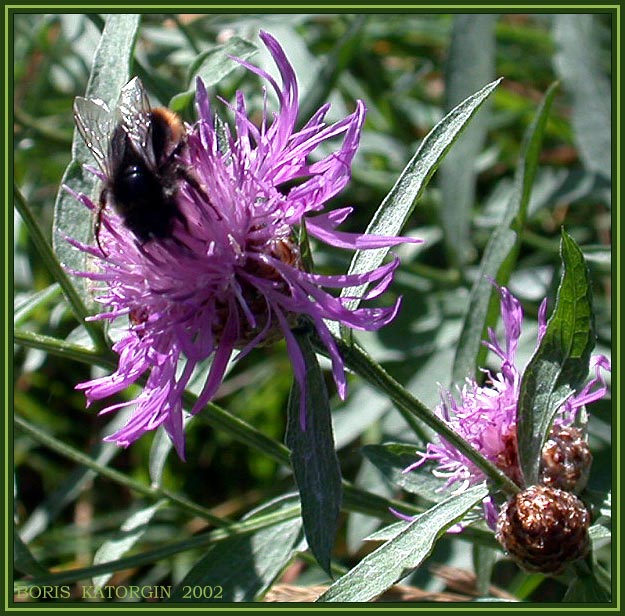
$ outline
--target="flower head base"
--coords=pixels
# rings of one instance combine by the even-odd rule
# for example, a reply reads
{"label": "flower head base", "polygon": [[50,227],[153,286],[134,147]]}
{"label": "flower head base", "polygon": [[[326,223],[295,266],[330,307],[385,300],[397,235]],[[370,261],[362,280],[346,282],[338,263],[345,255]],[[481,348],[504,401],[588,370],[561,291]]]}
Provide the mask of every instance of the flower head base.
{"label": "flower head base", "polygon": [[[400,303],[384,308],[348,309],[343,301],[325,290],[375,283],[365,299],[377,298],[390,284],[398,259],[360,275],[319,275],[305,270],[295,237],[296,227],[305,224],[308,236],[340,248],[363,249],[393,246],[407,240],[396,237],[368,236],[337,231],[351,211],[349,207],[321,214],[327,202],[346,186],[365,116],[364,103],[357,101],[354,113],[330,126],[323,122],[330,105],[322,106],[300,131],[294,131],[299,108],[296,75],[277,41],[267,33],[260,35],[280,71],[282,86],[260,69],[239,60],[242,65],[268,82],[277,96],[280,109],[270,117],[266,101],[259,127],[249,120],[243,95],[238,92],[233,106],[227,105],[234,115],[234,131],[217,129],[203,82],[197,81],[198,122],[187,130],[185,146],[178,155],[180,164],[189,174],[181,179],[176,199],[180,216],[174,220],[171,237],[139,243],[112,208],[103,209],[100,239],[104,252],[71,239],[72,244],[99,260],[99,271],[77,273],[103,284],[99,300],[108,310],[94,318],[111,320],[127,315],[132,327],[113,347],[119,355],[119,367],[112,375],[80,384],[90,402],[116,394],[146,375],[142,393],[132,402],[107,407],[107,413],[127,404],[137,405],[128,424],[107,439],[124,446],[163,424],[181,457],[184,453],[182,394],[198,363],[213,357],[205,384],[190,413],[197,414],[216,393],[235,349],[241,358],[253,348],[284,336],[300,387],[304,387],[305,365],[291,330],[299,315],[306,315],[329,350],[339,395],[344,396],[346,387],[343,362],[325,321],[330,319],[360,330],[374,330],[392,321]],[[334,152],[313,162],[310,157],[320,144],[340,136],[342,143]],[[85,195],[76,195],[90,209],[97,209]]]}
{"label": "flower head base", "polygon": [[588,530],[590,523],[590,514],[580,499],[570,492],[541,485],[534,485],[517,494],[503,506],[497,519],[496,537],[508,553],[527,571],[553,575],[560,575],[569,564],[586,556],[590,547],[590,540]]}
{"label": "flower head base", "polygon": [[[469,379],[460,393],[460,402],[456,401],[450,392],[443,392],[441,404],[437,408],[437,413],[461,436],[485,457],[505,473],[522,488],[525,484],[518,458],[517,431],[517,409],[522,373],[517,366],[515,359],[523,318],[523,311],[520,303],[504,286],[499,289],[501,300],[501,313],[506,340],[502,346],[493,330],[489,328],[489,340],[484,343],[501,361],[500,371],[495,374],[485,370],[488,380],[487,385],[481,386]],[[605,356],[595,356],[590,360],[596,374],[581,391],[568,398],[556,414],[552,434],[543,451],[543,470],[548,485],[555,487],[574,486],[577,490],[586,478],[591,457],[580,443],[581,432],[572,433],[574,423],[585,405],[606,395],[607,387],[601,371],[610,369],[610,364]],[[446,486],[454,486],[457,493],[483,481],[485,477],[481,470],[452,445],[441,439],[436,443],[429,443],[425,452],[419,452],[419,460],[403,471],[408,472],[428,461],[437,463],[435,474],[446,479]],[[546,331],[546,301],[542,302],[539,312],[538,344]],[[492,499],[485,503],[486,520],[493,526],[496,516],[496,510]]]}
{"label": "flower head base", "polygon": [[592,455],[582,430],[572,426],[559,425],[554,427],[543,447],[540,468],[540,480],[541,484],[551,487],[576,493],[580,493],[586,486],[589,476],[592,459]]}

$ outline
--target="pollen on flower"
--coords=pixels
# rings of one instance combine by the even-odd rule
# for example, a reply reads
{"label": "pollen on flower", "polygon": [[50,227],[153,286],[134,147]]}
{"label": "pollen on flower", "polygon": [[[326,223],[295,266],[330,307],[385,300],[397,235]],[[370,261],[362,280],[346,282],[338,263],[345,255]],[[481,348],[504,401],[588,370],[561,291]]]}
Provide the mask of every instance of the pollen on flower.
{"label": "pollen on flower", "polygon": [[[175,195],[175,216],[170,217],[171,233],[162,237],[137,238],[114,207],[98,208],[85,194],[74,195],[85,207],[98,212],[102,222],[98,240],[104,250],[71,239],[67,240],[98,263],[98,269],[74,273],[97,282],[105,311],[93,318],[112,320],[122,317],[130,319],[127,333],[112,346],[120,361],[115,373],[80,384],[89,403],[114,395],[145,377],[145,384],[137,399],[105,408],[103,414],[131,404],[135,407],[127,425],[107,438],[125,447],[150,430],[164,426],[181,457],[184,453],[182,394],[201,361],[213,359],[191,413],[198,413],[217,392],[233,355],[241,359],[254,348],[284,337],[299,387],[305,389],[305,363],[291,329],[304,314],[328,350],[339,395],[345,397],[346,383],[343,360],[326,322],[334,321],[355,329],[371,331],[388,324],[398,312],[400,300],[387,307],[368,307],[367,300],[379,297],[390,284],[400,261],[396,258],[370,271],[351,275],[322,275],[305,269],[295,237],[303,224],[308,235],[320,243],[343,249],[377,249],[420,240],[344,232],[337,229],[353,210],[347,207],[325,212],[326,204],[347,185],[365,117],[364,102],[356,101],[353,113],[334,123],[324,121],[330,106],[326,103],[297,131],[299,109],[297,78],[279,43],[265,31],[259,35],[272,56],[280,73],[281,83],[261,69],[239,59],[239,63],[276,92],[279,108],[270,111],[267,96],[260,114],[248,112],[243,94],[238,92],[231,103],[224,103],[232,119],[231,128],[220,121],[218,129],[205,86],[198,78],[196,85],[197,123],[185,127],[171,166],[178,171],[176,188],[168,187],[167,196]],[[360,307],[353,309],[338,296],[340,289],[372,284]],[[301,396],[300,416],[305,417],[305,395]]]}

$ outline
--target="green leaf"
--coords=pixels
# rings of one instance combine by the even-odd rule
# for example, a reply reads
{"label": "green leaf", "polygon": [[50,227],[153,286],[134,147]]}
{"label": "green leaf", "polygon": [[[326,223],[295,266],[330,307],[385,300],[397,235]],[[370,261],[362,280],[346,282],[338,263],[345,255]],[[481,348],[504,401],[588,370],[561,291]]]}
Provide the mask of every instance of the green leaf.
{"label": "green leaf", "polygon": [[[194,565],[191,570],[173,591],[170,601],[183,601],[186,587],[199,588],[212,587],[213,591],[212,596],[194,598],[195,601],[230,601],[235,602],[254,601],[269,587],[296,553],[307,549],[303,538],[301,518],[296,517],[279,522],[249,535],[231,537],[209,548],[204,557]],[[256,516],[288,509],[297,503],[297,496],[287,495],[266,504],[245,516],[243,520],[253,520]]]}
{"label": "green leaf", "polygon": [[475,584],[477,593],[482,596],[488,595],[492,575],[499,551],[487,546],[476,544],[472,547],[473,555],[473,568],[476,573],[476,580]]}
{"label": "green leaf", "polygon": [[366,14],[354,14],[345,33],[324,58],[312,81],[315,85],[302,100],[300,105],[298,126],[301,127],[330,97],[338,79],[345,68],[361,48],[363,29],[369,18]]}
{"label": "green leaf", "polygon": [[233,56],[244,60],[255,54],[258,49],[255,45],[234,35],[225,45],[220,45],[206,51],[199,55],[189,69],[189,89],[176,95],[170,100],[169,107],[176,112],[181,112],[186,108],[191,105],[195,97],[195,81],[197,77],[201,78],[207,88],[216,84],[226,76],[241,65],[229,56]]}
{"label": "green leaf", "polygon": [[430,501],[438,502],[445,498],[442,489],[445,485],[445,481],[432,475],[432,465],[425,464],[407,473],[403,473],[404,469],[417,461],[416,446],[397,443],[390,443],[381,445],[370,445],[363,447],[363,453],[383,474],[388,480],[410,493],[417,494]]}
{"label": "green leaf", "polygon": [[160,486],[162,482],[162,477],[165,465],[169,454],[173,448],[173,442],[165,430],[161,428],[156,433],[150,449],[149,460],[149,475],[152,484]]}
{"label": "green leaf", "polygon": [[612,134],[611,111],[611,87],[610,80],[605,70],[606,63],[601,54],[608,56],[610,50],[609,31],[602,50],[600,41],[601,37],[597,16],[590,14],[563,14],[554,16],[554,39],[559,48],[554,58],[555,68],[561,76],[565,87],[572,97],[572,122],[581,157],[586,167],[608,179],[611,177]]}
{"label": "green leaf", "polygon": [[[19,529],[20,535],[27,543],[31,541],[50,527],[52,523],[68,505],[76,500],[84,491],[85,487],[97,474],[94,470],[80,466],[67,474],[62,481],[43,503],[39,504]],[[122,427],[128,420],[131,414],[130,409],[124,409],[116,413],[112,420],[101,429],[98,438],[90,449],[89,456],[99,465],[106,466],[121,450],[115,443],[103,442],[104,438]]]}
{"label": "green leaf", "polygon": [[25,574],[34,576],[47,574],[48,572],[35,558],[20,537],[16,531],[13,533],[14,539],[14,565],[15,569]]}
{"label": "green leaf", "polygon": [[[355,553],[359,551],[362,542],[365,537],[376,530],[380,526],[380,522],[376,517],[358,512],[354,512],[347,516],[346,525],[346,546],[349,553]],[[369,491],[389,499],[393,497],[394,489],[375,466],[365,459],[361,464],[353,483],[361,489]]]}
{"label": "green leaf", "polygon": [[295,381],[289,398],[286,443],[291,450],[291,461],[296,482],[300,493],[304,528],[309,546],[322,568],[330,574],[331,553],[337,530],[342,497],[341,472],[335,450],[331,419],[331,414],[325,382],[314,351],[306,334],[294,330],[294,335],[303,355],[306,368],[305,383],[306,426],[303,430],[300,420],[300,387]]}
{"label": "green leaf", "polygon": [[[498,85],[500,79],[489,84],[457,106],[438,123],[423,140],[416,153],[403,171],[399,178],[376,212],[366,231],[367,234],[398,235],[414,209],[415,202],[420,196],[446,153],[479,108]],[[349,274],[360,273],[373,270],[380,265],[389,251],[389,247],[373,250],[360,250],[355,253],[349,268]],[[343,289],[340,296],[345,298],[346,309],[354,310],[358,305],[368,285]]]}
{"label": "green leaf", "polygon": [[539,159],[540,150],[549,112],[555,93],[557,84],[553,84],[549,89],[533,121],[525,135],[521,158],[514,180],[514,184],[503,219],[491,235],[482,259],[478,276],[472,288],[453,365],[453,382],[463,382],[466,377],[474,377],[477,366],[482,364],[487,350],[480,344],[485,337],[486,325],[495,321],[499,308],[498,296],[489,279],[493,279],[502,286],[507,283],[518,253],[521,232],[525,224],[527,209]]}
{"label": "green leaf", "polygon": [[554,310],[548,322],[545,334],[527,366],[521,381],[518,408],[518,439],[520,464],[527,484],[531,485],[538,482],[540,454],[556,413],[565,400],[576,391],[588,376],[590,355],[595,343],[594,316],[592,312],[590,279],[582,252],[571,237],[562,230],[561,251],[563,270]]}
{"label": "green leaf", "polygon": [[406,529],[411,523],[411,521],[399,521],[384,527],[369,535],[365,539],[368,541],[388,541],[393,539]]}
{"label": "green leaf", "polygon": [[611,530],[600,524],[595,524],[589,528],[589,534],[590,538],[593,542],[597,541],[610,540],[611,538]]}
{"label": "green leaf", "polygon": [[[146,531],[150,522],[154,515],[167,501],[161,500],[152,505],[141,509],[128,517],[121,526],[119,531],[116,536],[104,542],[97,551],[94,556],[93,564],[97,565],[117,560],[132,548],[143,535]],[[93,577],[93,584],[100,589],[112,577],[113,572]]]}
{"label": "green leaf", "polygon": [[489,494],[487,489],[484,485],[472,487],[462,494],[452,496],[417,517],[400,534],[368,555],[351,570],[332,585],[317,601],[321,602],[370,601],[407,575],[424,561],[430,554],[437,539],[451,526],[462,518],[467,512]]}
{"label": "green leaf", "polygon": [[[129,14],[109,14],[107,18],[100,42],[96,50],[91,72],[85,95],[89,98],[100,98],[112,107],[117,101],[121,88],[129,81],[131,60],[138,29],[140,16]],[[68,244],[66,240],[68,236],[88,244],[92,236],[93,218],[89,211],[73,197],[61,188],[58,193],[55,205],[53,240],[54,249],[59,259],[64,266],[82,271],[86,270],[85,255]],[[97,204],[96,187],[98,180],[82,168],[85,163],[95,165],[95,161],[79,134],[75,130],[72,148],[72,160],[65,172],[60,186],[66,186],[77,192],[92,196]],[[94,304],[84,279],[73,278],[70,280],[87,306]]]}
{"label": "green leaf", "polygon": [[46,306],[52,299],[56,299],[62,290],[58,283],[54,283],[43,289],[36,292],[31,292],[20,296],[16,296],[14,303],[14,327],[18,327],[22,324],[27,321],[30,316],[39,309]]}
{"label": "green leaf", "polygon": [[595,576],[589,575],[579,577],[575,577],[568,588],[562,601],[569,603],[604,603],[611,602],[611,595],[600,583]]}
{"label": "green leaf", "polygon": [[[473,248],[470,243],[470,219],[474,198],[477,173],[476,160],[483,147],[489,122],[487,102],[482,112],[477,115],[442,162],[439,174],[442,193],[441,222],[444,232],[446,247],[452,262],[457,265],[467,262]],[[495,68],[495,45],[494,26],[498,15],[490,14],[459,14],[454,16],[450,47],[448,54],[445,91],[446,95],[446,108],[451,109],[483,84],[493,79]]]}
{"label": "green leaf", "polygon": [[83,325],[96,348],[106,348],[101,326],[85,320],[89,313],[87,308],[72,281],[62,266],[54,252],[47,236],[41,227],[39,221],[18,188],[14,184],[14,204],[29,233],[29,237],[37,249],[40,258],[52,276],[59,284],[75,316]]}

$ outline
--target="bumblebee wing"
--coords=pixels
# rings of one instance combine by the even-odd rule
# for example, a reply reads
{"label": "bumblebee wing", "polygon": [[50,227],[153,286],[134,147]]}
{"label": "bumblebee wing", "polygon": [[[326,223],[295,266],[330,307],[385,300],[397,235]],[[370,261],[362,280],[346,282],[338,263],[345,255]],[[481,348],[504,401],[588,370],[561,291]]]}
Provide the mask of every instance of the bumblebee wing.
{"label": "bumblebee wing", "polygon": [[140,79],[136,76],[122,88],[119,102],[116,110],[121,125],[124,129],[135,152],[152,168],[156,168],[156,158],[153,150],[152,139],[152,129],[151,110],[147,94]]}
{"label": "bumblebee wing", "polygon": [[76,97],[73,106],[74,119],[79,132],[87,147],[104,173],[109,173],[109,166],[107,155],[109,143],[114,126],[113,114],[105,102],[99,99],[88,99],[81,97]]}

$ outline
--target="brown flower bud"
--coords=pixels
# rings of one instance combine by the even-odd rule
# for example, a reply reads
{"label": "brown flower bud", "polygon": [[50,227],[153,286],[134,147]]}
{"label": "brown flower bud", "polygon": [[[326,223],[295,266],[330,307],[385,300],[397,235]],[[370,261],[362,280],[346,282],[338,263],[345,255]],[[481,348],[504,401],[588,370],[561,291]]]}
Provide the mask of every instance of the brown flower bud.
{"label": "brown flower bud", "polygon": [[508,553],[526,570],[554,575],[562,573],[568,564],[584,557],[587,553],[590,545],[588,531],[591,516],[582,501],[570,492],[541,485],[534,485],[517,494],[502,507],[497,520],[496,537]]}
{"label": "brown flower bud", "polygon": [[555,426],[543,448],[540,468],[541,478],[540,482],[547,486],[572,492],[579,493],[583,490],[587,483],[592,461],[592,456],[581,429],[573,427]]}

